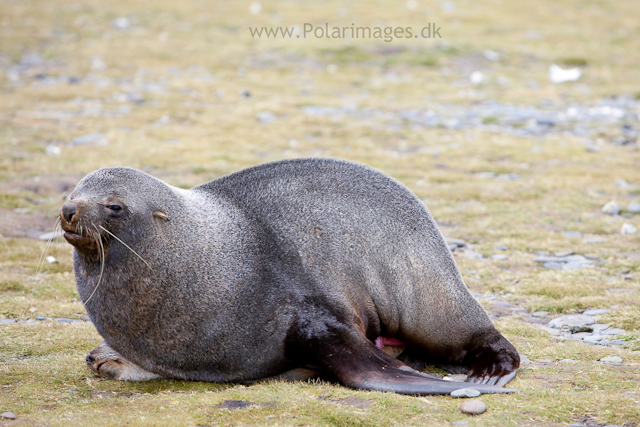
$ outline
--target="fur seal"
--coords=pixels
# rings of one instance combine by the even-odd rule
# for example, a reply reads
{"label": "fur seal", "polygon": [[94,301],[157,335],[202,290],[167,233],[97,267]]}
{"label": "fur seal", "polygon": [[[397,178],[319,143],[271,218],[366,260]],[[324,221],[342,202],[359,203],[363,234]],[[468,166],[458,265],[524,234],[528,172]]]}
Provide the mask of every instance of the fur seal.
{"label": "fur seal", "polygon": [[[74,270],[78,291],[90,318],[105,342],[87,355],[87,364],[98,374],[115,379],[143,380],[163,377],[210,382],[245,382],[285,374],[302,378],[314,369],[354,388],[413,394],[447,394],[456,389],[472,387],[483,393],[515,391],[501,387],[515,376],[520,358],[514,347],[496,330],[486,313],[470,294],[438,227],[427,209],[405,186],[371,167],[334,159],[299,159],[269,163],[245,169],[185,191],[137,170],[119,167],[95,170],[80,181],[60,213],[65,239],[74,246]],[[433,363],[446,365],[455,372],[467,367],[471,385],[440,380],[410,368]],[[380,349],[387,343],[407,347],[398,360]]]}

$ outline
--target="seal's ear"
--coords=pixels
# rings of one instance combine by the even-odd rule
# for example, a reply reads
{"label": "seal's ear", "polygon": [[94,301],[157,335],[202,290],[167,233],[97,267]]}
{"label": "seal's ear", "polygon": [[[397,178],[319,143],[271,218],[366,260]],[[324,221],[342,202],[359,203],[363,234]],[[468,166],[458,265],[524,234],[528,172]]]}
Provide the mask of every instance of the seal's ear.
{"label": "seal's ear", "polygon": [[169,221],[169,220],[168,216],[164,213],[160,211],[155,211],[152,213],[153,217]]}

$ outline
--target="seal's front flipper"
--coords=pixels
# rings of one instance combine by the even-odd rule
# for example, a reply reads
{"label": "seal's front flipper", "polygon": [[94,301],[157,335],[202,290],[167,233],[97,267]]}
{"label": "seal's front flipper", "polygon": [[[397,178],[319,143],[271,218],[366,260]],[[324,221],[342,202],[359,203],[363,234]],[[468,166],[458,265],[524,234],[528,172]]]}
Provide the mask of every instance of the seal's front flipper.
{"label": "seal's front flipper", "polygon": [[332,343],[329,350],[323,360],[325,367],[347,386],[360,389],[384,391],[392,391],[397,393],[414,395],[449,394],[455,390],[466,388],[475,389],[482,393],[502,393],[517,392],[517,389],[507,389],[494,385],[474,384],[442,380],[416,371],[371,345],[363,336],[356,345],[347,346],[342,343]]}
{"label": "seal's front flipper", "polygon": [[148,371],[129,361],[114,350],[104,341],[90,352],[86,357],[86,362],[89,369],[98,375],[110,379],[128,381],[144,381],[163,378],[163,377]]}

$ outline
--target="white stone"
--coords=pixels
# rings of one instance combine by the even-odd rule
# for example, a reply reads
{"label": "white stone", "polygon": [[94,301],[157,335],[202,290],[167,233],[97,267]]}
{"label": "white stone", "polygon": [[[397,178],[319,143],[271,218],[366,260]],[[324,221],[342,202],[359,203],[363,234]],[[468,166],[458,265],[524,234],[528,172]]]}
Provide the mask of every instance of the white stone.
{"label": "white stone", "polygon": [[623,362],[622,358],[621,358],[617,356],[614,356],[610,357],[605,357],[599,360],[600,362],[609,363],[621,363]]}
{"label": "white stone", "polygon": [[632,224],[626,223],[622,224],[621,233],[623,235],[631,234],[635,234],[637,231],[636,226],[635,228]]}
{"label": "white stone", "polygon": [[464,388],[462,389],[454,390],[449,394],[453,397],[459,398],[470,397],[476,397],[480,395],[481,394],[478,390],[471,388]]}
{"label": "white stone", "polygon": [[565,315],[552,320],[549,324],[549,327],[554,328],[561,328],[564,326],[580,326],[591,325],[595,323],[595,318],[591,316],[583,315]]}
{"label": "white stone", "polygon": [[617,215],[620,213],[621,209],[620,205],[615,201],[610,201],[603,206],[601,210],[604,213],[610,215]]}

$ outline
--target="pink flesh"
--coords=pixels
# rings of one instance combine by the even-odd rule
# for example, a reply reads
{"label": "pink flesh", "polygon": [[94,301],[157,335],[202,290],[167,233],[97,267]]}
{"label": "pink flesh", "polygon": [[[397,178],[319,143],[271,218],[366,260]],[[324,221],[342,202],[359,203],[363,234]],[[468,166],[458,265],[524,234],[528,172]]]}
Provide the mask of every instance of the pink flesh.
{"label": "pink flesh", "polygon": [[375,343],[376,348],[381,349],[385,346],[405,347],[406,345],[402,342],[392,337],[384,337],[381,336],[377,337],[374,343]]}

